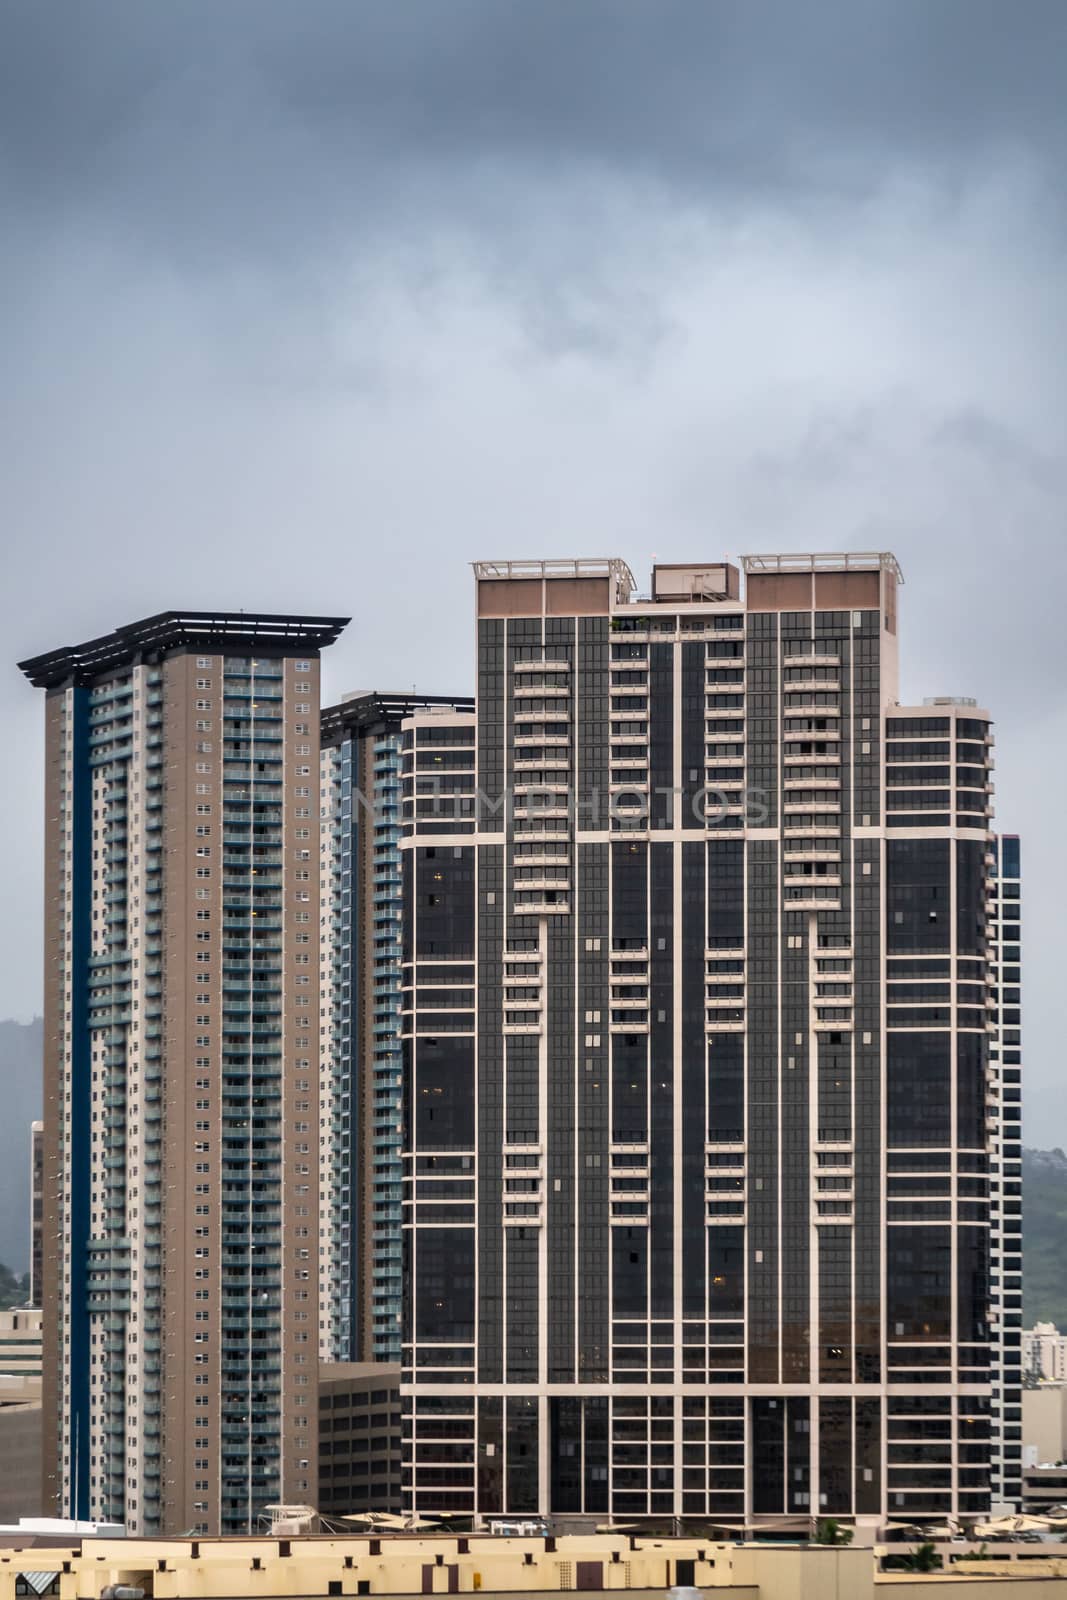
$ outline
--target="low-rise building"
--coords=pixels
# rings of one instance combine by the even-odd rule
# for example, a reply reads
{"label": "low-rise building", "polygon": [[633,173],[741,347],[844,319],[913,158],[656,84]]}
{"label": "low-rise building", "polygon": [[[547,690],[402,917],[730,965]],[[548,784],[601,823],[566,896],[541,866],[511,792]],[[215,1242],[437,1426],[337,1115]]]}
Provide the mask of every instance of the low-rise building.
{"label": "low-rise building", "polygon": [[399,1512],[401,1497],[401,1451],[400,1364],[378,1362],[356,1363],[323,1363],[319,1381],[319,1510],[326,1519],[367,1512]]}
{"label": "low-rise building", "polygon": [[1035,1388],[1023,1390],[1022,1418],[1023,1469],[1046,1465],[1053,1465],[1067,1458],[1067,1383],[1043,1383]]}
{"label": "low-rise building", "polygon": [[707,1590],[726,1600],[932,1600],[959,1583],[968,1600],[1063,1600],[1067,1597],[1067,1562],[1053,1556],[1030,1562],[1010,1553],[987,1564],[956,1568],[945,1555],[945,1569],[931,1574],[881,1572],[878,1552],[868,1547],[732,1544],[690,1538],[658,1539],[619,1533],[519,1539],[477,1535],[234,1538],[215,1540],[73,1538],[66,1546],[45,1537],[0,1549],[0,1600],[55,1595],[61,1600],[100,1600],[132,1591],[150,1600],[249,1600],[335,1596],[479,1593],[482,1600],[520,1593],[583,1591],[594,1596],[629,1589],[659,1596],[675,1584]]}
{"label": "low-rise building", "polygon": [[1023,1496],[1022,1507],[1024,1514],[1041,1514],[1049,1508],[1067,1505],[1067,1465],[1048,1464],[1026,1467],[1023,1471]]}
{"label": "low-rise building", "polygon": [[42,1368],[42,1310],[33,1306],[0,1311],[0,1376],[8,1375],[16,1377],[27,1376],[40,1380]]}
{"label": "low-rise building", "polygon": [[27,1307],[0,1311],[0,1523],[41,1513],[42,1415],[41,1386],[42,1356],[42,1311],[38,1308]]}
{"label": "low-rise building", "polygon": [[41,1381],[39,1372],[35,1375],[9,1375],[0,1373],[0,1523],[10,1522],[22,1517],[39,1514],[43,1510],[41,1487],[42,1437]]}

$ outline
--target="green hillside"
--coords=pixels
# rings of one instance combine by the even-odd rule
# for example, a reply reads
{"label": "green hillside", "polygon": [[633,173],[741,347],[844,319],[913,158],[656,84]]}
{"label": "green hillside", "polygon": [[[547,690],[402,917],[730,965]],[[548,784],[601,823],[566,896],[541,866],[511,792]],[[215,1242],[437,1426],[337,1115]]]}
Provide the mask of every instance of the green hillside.
{"label": "green hillside", "polygon": [[30,1211],[31,1123],[42,1116],[42,1023],[39,1018],[26,1025],[10,1020],[0,1021],[0,1211],[0,1262],[8,1263],[14,1271],[21,1272],[29,1266],[30,1246]]}
{"label": "green hillside", "polygon": [[1030,1326],[1037,1320],[1053,1321],[1062,1329],[1067,1329],[1067,1157],[1061,1149],[1048,1151],[1024,1150],[1023,1155],[1023,1316],[1024,1326]]}
{"label": "green hillside", "polygon": [[0,1263],[0,1310],[23,1306],[27,1303],[29,1291],[29,1274],[17,1276],[4,1265]]}

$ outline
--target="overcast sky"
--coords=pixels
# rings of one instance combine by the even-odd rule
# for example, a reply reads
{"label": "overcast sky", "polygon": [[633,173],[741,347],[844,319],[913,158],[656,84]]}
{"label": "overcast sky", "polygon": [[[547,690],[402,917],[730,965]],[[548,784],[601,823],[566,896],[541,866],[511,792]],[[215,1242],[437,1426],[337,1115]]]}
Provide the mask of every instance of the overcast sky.
{"label": "overcast sky", "polygon": [[0,793],[9,864],[0,940],[0,1015],[31,1016],[41,997],[41,697],[16,674],[15,661],[170,606],[352,612],[353,624],[328,661],[328,695],[356,687],[471,688],[470,560],[481,557],[621,554],[644,580],[650,562],[778,550],[891,548],[902,562],[902,695],[972,694],[998,718],[998,821],[1024,835],[1028,1142],[1067,1145],[1061,1014],[1067,879],[1065,666],[1067,6],[1063,0],[234,0],[50,6],[0,3],[1,596],[10,669],[0,676],[8,775]]}

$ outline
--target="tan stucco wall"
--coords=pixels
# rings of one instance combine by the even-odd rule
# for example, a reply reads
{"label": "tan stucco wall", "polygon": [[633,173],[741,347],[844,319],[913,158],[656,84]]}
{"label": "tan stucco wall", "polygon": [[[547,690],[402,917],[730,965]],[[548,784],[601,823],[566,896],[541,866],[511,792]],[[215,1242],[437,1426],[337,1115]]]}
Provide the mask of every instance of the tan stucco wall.
{"label": "tan stucco wall", "polygon": [[1029,1445],[1037,1449],[1037,1464],[1053,1464],[1064,1458],[1067,1447],[1067,1385],[1049,1385],[1032,1390],[1023,1390],[1022,1421],[1022,1440],[1024,1452]]}
{"label": "tan stucco wall", "polygon": [[71,1570],[61,1577],[61,1600],[97,1600],[106,1586],[117,1583],[141,1585],[161,1600],[230,1600],[327,1595],[330,1582],[341,1582],[343,1595],[356,1595],[359,1582],[369,1582],[371,1594],[421,1595],[424,1569],[430,1567],[434,1593],[448,1593],[450,1569],[458,1569],[459,1593],[478,1592],[482,1600],[520,1593],[574,1589],[578,1560],[600,1563],[603,1588],[584,1591],[592,1595],[631,1589],[659,1598],[676,1577],[676,1560],[694,1559],[696,1585],[732,1600],[931,1600],[949,1590],[964,1591],[967,1600],[1067,1600],[1067,1560],[1027,1564],[1025,1576],[1005,1563],[972,1576],[953,1571],[941,1575],[877,1574],[871,1550],[715,1545],[697,1539],[639,1540],[635,1550],[623,1536],[558,1537],[555,1551],[546,1550],[544,1541],[470,1536],[464,1552],[455,1538],[328,1538],[200,1540],[198,1546],[179,1540],[86,1540],[82,1550],[39,1545],[21,1549],[0,1549],[0,1600],[13,1600],[18,1572]]}

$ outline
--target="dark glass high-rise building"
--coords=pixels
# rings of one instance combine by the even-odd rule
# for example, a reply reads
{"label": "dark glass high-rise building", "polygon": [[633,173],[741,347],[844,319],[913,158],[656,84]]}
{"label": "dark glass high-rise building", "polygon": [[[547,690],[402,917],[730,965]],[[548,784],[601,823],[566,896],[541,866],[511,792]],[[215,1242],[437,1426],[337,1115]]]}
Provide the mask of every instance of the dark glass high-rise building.
{"label": "dark glass high-rise building", "polygon": [[1019,837],[1005,834],[994,841],[990,928],[995,1030],[990,1040],[990,1095],[991,1129],[990,1189],[992,1222],[991,1283],[993,1350],[993,1446],[992,1465],[994,1498],[1009,1506],[1019,1506],[1022,1494],[1022,1302],[1021,951],[1021,854]]}
{"label": "dark glass high-rise building", "polygon": [[442,714],[456,703],[431,696],[354,693],[322,712],[320,765],[321,1043],[320,1235],[324,1270],[320,1277],[320,1355],[323,1362],[400,1362],[402,1269],[401,1234],[401,722],[416,711]]}
{"label": "dark glass high-rise building", "polygon": [[42,1304],[43,1226],[44,1149],[42,1121],[33,1121],[31,1128],[31,1237],[29,1306],[39,1308]]}
{"label": "dark glass high-rise building", "polygon": [[404,733],[404,1228],[408,1297],[403,1351],[408,1505],[416,1511],[707,1519],[737,1525],[830,1515],[872,1522],[984,1511],[990,1506],[991,1385],[987,903],[991,855],[988,715],[967,703],[897,704],[897,563],[890,554],[745,557],[744,575],[726,563],[656,566],[649,598],[620,560],[477,564],[477,715],[434,729],[411,722]]}

